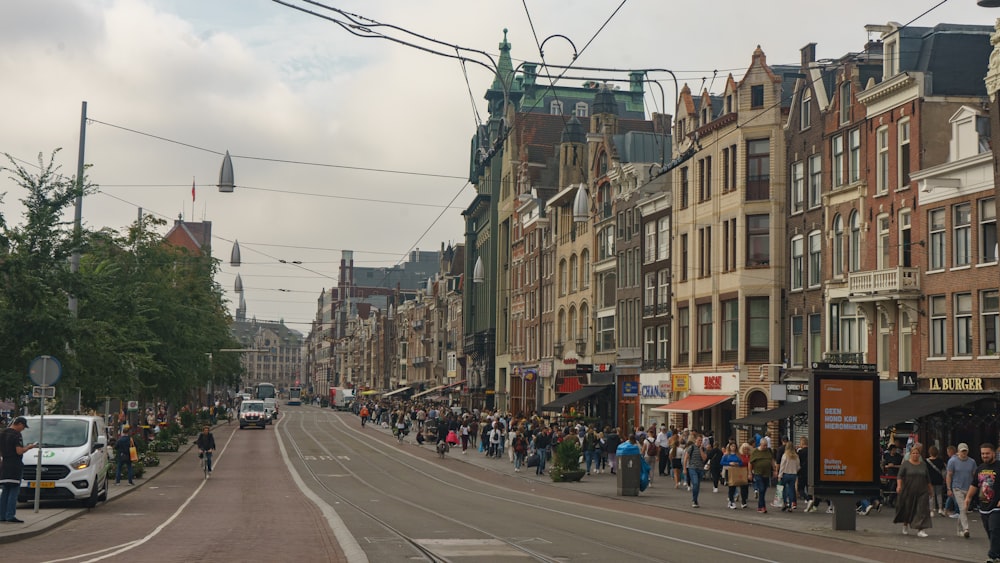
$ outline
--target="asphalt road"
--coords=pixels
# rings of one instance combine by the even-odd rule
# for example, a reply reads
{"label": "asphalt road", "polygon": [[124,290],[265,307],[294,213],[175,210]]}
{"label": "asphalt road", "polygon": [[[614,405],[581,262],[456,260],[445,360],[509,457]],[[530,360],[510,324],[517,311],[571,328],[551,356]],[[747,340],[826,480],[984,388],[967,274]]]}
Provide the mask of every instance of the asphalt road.
{"label": "asphalt road", "polygon": [[190,451],[125,496],[116,488],[111,501],[91,510],[43,508],[42,512],[64,510],[80,516],[62,522],[51,516],[34,520],[29,508],[19,507],[19,515],[35,527],[52,522],[42,534],[17,540],[9,525],[0,528],[3,558],[18,561],[312,561],[392,562],[415,561],[707,561],[902,561],[983,560],[986,541],[974,521],[972,541],[954,537],[954,520],[936,519],[931,538],[902,537],[888,514],[862,520],[856,532],[832,532],[828,515],[727,511],[723,493],[703,492],[702,509],[691,509],[684,492],[660,482],[639,497],[617,497],[612,475],[596,475],[574,484],[555,484],[530,472],[514,473],[507,461],[487,459],[472,451],[463,456],[456,448],[442,460],[429,447],[397,442],[387,431],[370,426],[363,430],[353,414],[306,406],[283,408],[281,421],[263,431],[222,425],[214,430],[219,448],[216,471],[207,482],[201,476],[195,454]]}

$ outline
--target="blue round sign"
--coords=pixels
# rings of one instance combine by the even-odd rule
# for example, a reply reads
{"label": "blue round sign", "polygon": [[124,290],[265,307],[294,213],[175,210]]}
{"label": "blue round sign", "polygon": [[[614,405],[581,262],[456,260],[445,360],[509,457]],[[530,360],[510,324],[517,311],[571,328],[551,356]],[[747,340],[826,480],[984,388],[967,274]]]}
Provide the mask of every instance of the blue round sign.
{"label": "blue round sign", "polygon": [[52,356],[42,355],[33,359],[29,367],[29,377],[34,384],[40,386],[53,386],[60,379],[62,372],[62,367],[58,359]]}

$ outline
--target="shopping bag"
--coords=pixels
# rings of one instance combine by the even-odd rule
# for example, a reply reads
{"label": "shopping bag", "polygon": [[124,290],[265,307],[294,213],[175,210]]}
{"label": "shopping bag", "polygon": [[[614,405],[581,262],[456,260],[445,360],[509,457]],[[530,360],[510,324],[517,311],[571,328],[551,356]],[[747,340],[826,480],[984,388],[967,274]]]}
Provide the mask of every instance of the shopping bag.
{"label": "shopping bag", "polygon": [[130,439],[130,444],[129,451],[130,461],[134,462],[138,461],[137,449],[135,445],[133,440]]}
{"label": "shopping bag", "polygon": [[747,486],[749,483],[746,468],[741,467],[737,468],[734,468],[727,470],[727,480],[728,486]]}
{"label": "shopping bag", "polygon": [[780,483],[776,485],[775,490],[776,492],[775,497],[772,502],[773,507],[783,507],[783,493],[784,485]]}

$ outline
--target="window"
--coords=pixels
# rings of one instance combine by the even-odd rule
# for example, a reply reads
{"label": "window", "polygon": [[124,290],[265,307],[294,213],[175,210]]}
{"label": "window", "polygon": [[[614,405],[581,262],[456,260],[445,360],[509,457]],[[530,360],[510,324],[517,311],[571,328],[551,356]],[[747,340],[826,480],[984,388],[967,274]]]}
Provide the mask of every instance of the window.
{"label": "window", "polygon": [[898,223],[900,231],[899,236],[899,265],[903,267],[912,267],[912,249],[911,216],[910,210],[900,210]]}
{"label": "window", "polygon": [[800,290],[803,288],[804,248],[804,238],[800,235],[792,239],[791,244],[791,291]]}
{"label": "window", "polygon": [[563,112],[563,106],[562,102],[557,100],[550,101],[549,110],[550,115],[561,115]]}
{"label": "window", "polygon": [[687,281],[688,277],[688,237],[687,233],[680,234],[680,250],[681,254],[680,275],[681,281]]}
{"label": "window", "polygon": [[883,79],[887,79],[896,75],[898,71],[897,60],[897,43],[893,41],[884,43],[883,70],[884,72]]}
{"label": "window", "polygon": [[953,206],[953,218],[954,242],[953,246],[954,258],[953,264],[957,267],[966,266],[970,264],[971,257],[970,244],[971,204],[968,203]]}
{"label": "window", "polygon": [[732,191],[736,189],[737,173],[737,145],[731,145],[729,150],[730,158],[729,166],[730,170],[729,179],[729,190]]}
{"label": "window", "polygon": [[961,293],[954,295],[955,346],[954,351],[954,356],[972,356],[972,297],[971,293]]}
{"label": "window", "polygon": [[806,353],[805,345],[804,320],[802,316],[792,316],[791,321],[790,366],[802,367]]}
{"label": "window", "polygon": [[701,363],[711,362],[712,356],[712,348],[713,344],[712,340],[713,332],[712,303],[697,305],[698,337],[698,362]]}
{"label": "window", "polygon": [[736,228],[735,219],[723,220],[723,272],[735,270],[736,266]]}
{"label": "window", "polygon": [[769,244],[770,226],[769,215],[747,215],[747,267],[754,267],[769,266],[770,249]]}
{"label": "window", "polygon": [[889,160],[888,137],[888,127],[881,127],[876,132],[876,148],[877,152],[876,169],[876,193],[883,194],[887,192],[889,184]]}
{"label": "window", "polygon": [[578,260],[575,254],[570,257],[569,267],[570,283],[570,292],[576,292],[579,288],[579,283]]}
{"label": "window", "polygon": [[656,327],[657,335],[657,360],[656,367],[659,369],[664,369],[669,367],[668,361],[670,348],[669,333],[669,325],[664,324]]}
{"label": "window", "polygon": [[657,290],[656,315],[667,314],[669,311],[669,303],[670,283],[669,285],[670,273],[668,269],[662,269],[657,272]]}
{"label": "window", "polygon": [[821,282],[821,253],[822,237],[820,231],[815,231],[809,234],[808,243],[809,260],[808,267],[808,283],[809,287],[818,287]]}
{"label": "window", "polygon": [[747,297],[748,324],[747,331],[748,348],[746,361],[767,361],[770,349],[769,342],[770,329],[769,314],[769,297]]}
{"label": "window", "polygon": [[647,365],[652,365],[656,358],[656,352],[655,331],[654,327],[646,327],[644,330],[644,346],[643,359],[647,362],[651,363]]}
{"label": "window", "polygon": [[770,160],[770,143],[768,139],[749,141],[747,145],[747,169],[746,192],[746,200],[765,200],[770,197],[769,182]]}
{"label": "window", "polygon": [[805,195],[804,162],[797,162],[792,164],[791,177],[792,175],[792,213],[803,212]]}
{"label": "window", "polygon": [[929,270],[943,270],[945,262],[945,209],[934,209],[929,212],[929,217],[928,222],[930,234]]}
{"label": "window", "polygon": [[612,225],[602,230],[598,238],[598,259],[601,261],[615,257],[615,229]]}
{"label": "window", "polygon": [[911,166],[910,161],[910,123],[908,119],[901,121],[898,125],[898,164],[900,184],[899,189],[904,189],[909,187]]}
{"label": "window", "polygon": [[860,155],[861,151],[860,142],[860,129],[856,128],[849,133],[849,157],[848,162],[849,172],[848,176],[851,183],[860,181],[860,174],[861,160]]}
{"label": "window", "polygon": [[851,112],[851,82],[845,82],[840,85],[839,108],[839,120],[840,124],[846,124],[850,122]]}
{"label": "window", "polygon": [[849,272],[855,272],[860,270],[860,217],[858,211],[853,211],[850,218],[850,224],[849,268]]}
{"label": "window", "polygon": [[615,318],[612,314],[607,316],[600,317],[596,320],[597,326],[597,333],[595,341],[595,352],[603,352],[615,350],[614,338],[615,330]]}
{"label": "window", "polygon": [[890,225],[889,216],[884,214],[877,217],[878,232],[877,247],[877,269],[881,270],[889,268],[890,260],[889,261],[890,243],[889,231]]}
{"label": "window", "polygon": [[684,365],[688,363],[688,358],[690,350],[690,330],[689,307],[678,308],[677,316],[678,326],[678,363]]}
{"label": "window", "polygon": [[840,312],[839,317],[839,352],[858,354],[864,352],[864,344],[867,338],[866,329],[866,323],[864,318],[856,303],[848,301],[842,301],[839,308]]}
{"label": "window", "polygon": [[944,357],[946,354],[946,322],[947,316],[945,296],[930,296],[931,325],[930,344],[930,353],[931,357]]}
{"label": "window", "polygon": [[656,252],[657,248],[656,239],[656,223],[651,221],[646,223],[645,228],[644,247],[644,263],[650,263],[656,260]]}
{"label": "window", "polygon": [[811,314],[809,317],[809,362],[816,362],[822,360],[822,333],[821,335],[822,319],[820,314]]}
{"label": "window", "polygon": [[807,89],[803,91],[800,107],[800,125],[802,130],[808,129],[811,125],[811,103],[812,99],[810,91]]}
{"label": "window", "polygon": [[844,185],[844,145],[843,136],[839,135],[832,138],[831,142],[832,154],[832,182],[834,187],[838,187]]}
{"label": "window", "polygon": [[568,280],[567,263],[565,259],[560,261],[559,268],[560,295],[565,296],[568,291]]}
{"label": "window", "polygon": [[669,258],[670,244],[670,217],[662,217],[657,222],[658,227],[656,259],[659,260],[664,260]]}
{"label": "window", "polygon": [[576,117],[588,117],[589,111],[588,104],[585,102],[577,102],[575,105],[575,113]]}
{"label": "window", "polygon": [[998,248],[996,207],[994,198],[979,200],[979,263],[990,263],[997,262],[998,258],[997,253]]}
{"label": "window", "polygon": [[809,156],[809,182],[808,205],[810,209],[820,207],[821,203],[822,167],[821,166],[822,156],[819,154]]}
{"label": "window", "polygon": [[764,89],[763,85],[752,85],[751,88],[751,108],[759,108],[763,107],[764,103]]}
{"label": "window", "polygon": [[721,342],[722,361],[738,361],[739,333],[739,304],[738,299],[732,299],[721,302],[722,327]]}
{"label": "window", "polygon": [[645,274],[644,289],[644,316],[652,316],[655,310],[656,284],[656,274],[651,272]]}
{"label": "window", "polygon": [[981,353],[985,355],[993,356],[998,354],[997,339],[1000,332],[1000,290],[993,290],[981,291],[980,298],[981,320],[980,332],[981,346]]}
{"label": "window", "polygon": [[729,191],[730,187],[730,159],[735,157],[735,155],[731,155],[729,147],[727,147],[722,149],[722,156],[723,160],[722,167],[722,189],[723,193]]}
{"label": "window", "polygon": [[590,285],[591,267],[591,262],[588,249],[584,249],[581,253],[581,266],[580,270],[581,284],[583,289],[589,289]]}
{"label": "window", "polygon": [[699,277],[703,278],[711,275],[711,257],[712,231],[711,227],[702,227],[698,229],[699,241],[699,254],[698,258],[699,262]]}
{"label": "window", "polygon": [[688,207],[689,195],[689,169],[685,166],[680,169],[681,180],[680,199],[680,207],[683,209]]}

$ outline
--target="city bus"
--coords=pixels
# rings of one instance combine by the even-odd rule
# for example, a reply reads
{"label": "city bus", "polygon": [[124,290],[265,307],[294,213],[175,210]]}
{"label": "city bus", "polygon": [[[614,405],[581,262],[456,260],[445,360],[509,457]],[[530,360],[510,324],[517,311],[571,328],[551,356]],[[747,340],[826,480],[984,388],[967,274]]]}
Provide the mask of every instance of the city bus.
{"label": "city bus", "polygon": [[296,406],[301,405],[301,393],[302,389],[298,386],[294,386],[289,388],[289,392],[288,397],[287,404],[291,406]]}
{"label": "city bus", "polygon": [[255,386],[254,393],[254,398],[259,400],[272,399],[276,399],[276,389],[273,383],[259,383]]}

